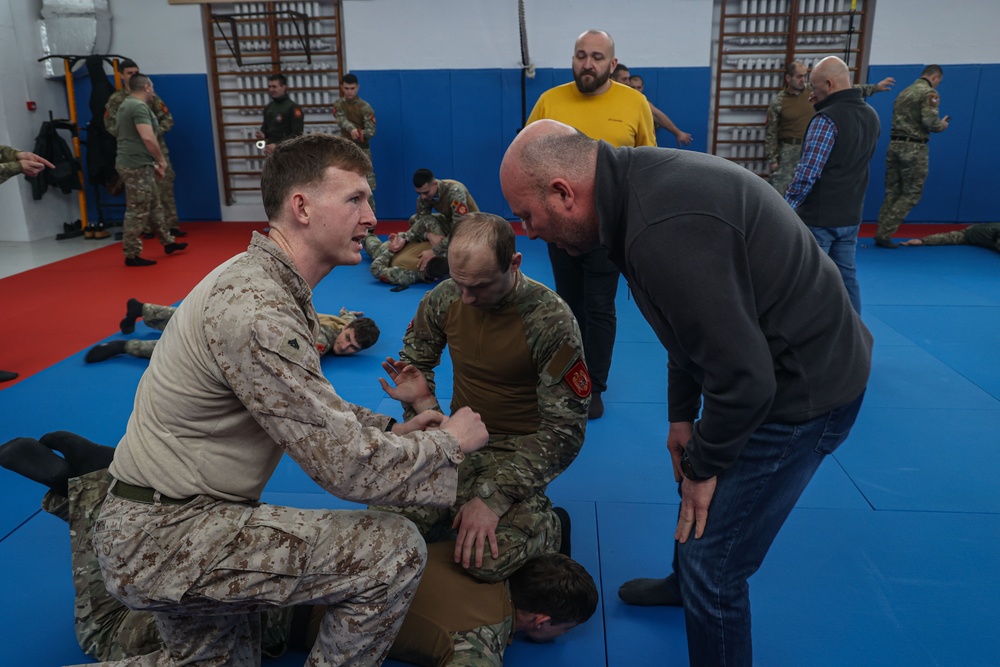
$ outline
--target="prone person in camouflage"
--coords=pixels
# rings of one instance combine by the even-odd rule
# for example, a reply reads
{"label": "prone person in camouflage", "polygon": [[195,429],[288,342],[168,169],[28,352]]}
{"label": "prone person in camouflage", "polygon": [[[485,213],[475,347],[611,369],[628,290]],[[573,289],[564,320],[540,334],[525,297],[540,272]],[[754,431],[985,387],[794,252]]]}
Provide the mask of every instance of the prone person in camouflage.
{"label": "prone person in camouflage", "polygon": [[372,254],[370,269],[372,275],[383,282],[404,288],[418,282],[436,282],[448,276],[448,257],[434,255],[420,269],[422,253],[430,250],[433,254],[431,238],[439,240],[445,237],[441,222],[435,217],[427,216],[416,222],[408,231],[390,234],[387,241],[379,245]]}
{"label": "prone person in camouflage", "polygon": [[140,254],[143,246],[139,235],[149,226],[157,233],[166,253],[171,254],[187,247],[187,243],[176,242],[165,219],[157,182],[165,177],[167,164],[158,142],[158,122],[149,106],[154,91],[152,81],[140,72],[130,77],[128,97],[120,104],[117,114],[117,149],[115,166],[125,185],[126,195],[126,211],[123,224],[123,246],[126,266],[139,267],[154,265],[155,261],[142,258]]}
{"label": "prone person in camouflage", "polygon": [[943,78],[943,69],[937,65],[928,65],[922,72],[920,78],[900,93],[894,104],[890,141],[886,156],[885,197],[879,212],[878,225],[874,238],[875,246],[894,250],[899,245],[890,239],[911,209],[920,201],[929,166],[929,150],[928,145],[930,133],[944,131],[949,125],[950,116],[939,117],[940,98],[937,89]]}
{"label": "prone person in camouflage", "polygon": [[376,220],[367,202],[369,159],[353,142],[318,132],[281,142],[265,161],[260,182],[270,236],[255,233],[247,251],[227,261],[207,275],[182,302],[138,386],[134,409],[109,469],[113,480],[94,529],[93,543],[108,591],[132,609],[153,612],[164,646],[157,654],[117,664],[260,664],[261,627],[258,612],[311,603],[328,605],[309,665],[377,665],[385,658],[426,563],[426,546],[411,523],[396,515],[363,511],[304,510],[259,503],[261,492],[285,453],[327,491],[347,500],[364,503],[450,505],[455,501],[459,463],[486,443],[488,435],[480,417],[467,407],[448,417],[430,410],[403,424],[341,399],[323,374],[315,343],[319,325],[311,294],[333,267],[360,263],[360,240]]}
{"label": "prone person in camouflage", "polygon": [[[331,353],[337,356],[352,355],[377,343],[380,332],[374,321],[363,316],[362,311],[350,311],[343,307],[338,315],[318,314],[320,325],[316,340],[316,347],[321,356]],[[126,316],[120,323],[120,329],[123,334],[131,334],[134,330],[136,320],[141,317],[148,326],[162,332],[177,309],[176,307],[145,303],[129,298]],[[86,363],[101,362],[121,354],[150,359],[157,343],[157,339],[145,340],[116,340],[99,344],[90,349],[85,356]]]}
{"label": "prone person in camouflage", "polygon": [[[340,87],[341,97],[335,104],[333,108],[334,117],[340,129],[342,136],[357,143],[371,160],[371,153],[370,142],[376,132],[376,121],[374,111],[370,104],[358,96],[359,84],[357,76],[353,74],[345,74]],[[368,176],[368,182],[373,193],[376,188],[376,178],[373,170]],[[369,202],[374,212],[375,205],[373,195]]]}
{"label": "prone person in camouflage", "polygon": [[[588,620],[596,608],[598,597],[595,582],[582,566],[563,554],[548,554],[528,561],[507,581],[486,585],[471,578],[452,560],[453,545],[444,542],[429,545],[427,567],[389,656],[422,664],[446,664],[452,667],[502,664],[503,654],[514,632],[522,632],[533,641],[549,641]],[[113,458],[114,449],[96,444],[77,434],[62,431],[45,434],[40,439],[18,438],[0,446],[0,461],[4,467],[50,487],[41,504],[44,510],[68,522],[75,596],[75,630],[81,650],[97,660],[113,660],[155,652],[162,646],[152,613],[131,610],[107,592],[92,542],[93,528],[110,484],[106,468]],[[262,654],[277,657],[287,648],[308,650],[314,644],[326,608],[320,605],[271,610],[263,615]]]}
{"label": "prone person in camouflage", "polygon": [[301,107],[287,94],[287,77],[281,73],[276,73],[268,76],[268,94],[273,100],[266,105],[263,112],[264,119],[260,129],[255,134],[256,139],[265,141],[264,154],[269,155],[274,151],[277,144],[289,138],[302,135],[304,131],[304,117]]}
{"label": "prone person in camouflage", "polygon": [[1000,252],[1000,223],[986,223],[974,224],[959,230],[929,235],[921,238],[911,239],[900,244],[904,246],[929,246],[952,245],[972,245],[993,250]]}
{"label": "prone person in camouflage", "polygon": [[560,507],[554,510],[546,492],[547,485],[574,461],[584,441],[591,388],[579,327],[568,305],[554,292],[519,271],[522,259],[510,223],[493,214],[477,213],[467,216],[453,234],[448,256],[452,276],[425,295],[404,338],[399,360],[388,359],[383,365],[396,386],[380,380],[388,395],[401,401],[407,418],[439,407],[435,392],[435,371],[447,346],[454,367],[452,411],[469,407],[481,413],[490,433],[490,445],[465,459],[459,469],[459,487],[455,503],[447,508],[425,506],[391,509],[413,520],[428,541],[451,538],[452,530],[457,530],[455,558],[476,577],[490,582],[504,579],[526,561],[544,553],[569,551],[569,517]]}
{"label": "prone person in camouflage", "polygon": [[[801,156],[803,140],[807,126],[815,113],[810,98],[811,91],[807,83],[809,69],[800,61],[792,61],[785,68],[785,88],[773,96],[766,111],[765,154],[769,162],[770,172],[769,182],[783,196],[793,178]],[[857,84],[853,87],[860,89],[864,97],[891,89],[895,82],[894,78],[888,77],[875,84]]]}
{"label": "prone person in camouflage", "polygon": [[[36,176],[47,168],[55,168],[51,162],[31,152],[20,151],[12,147],[0,145],[0,184],[12,177],[22,173],[26,176]],[[19,377],[16,372],[0,370],[0,382],[10,381]]]}
{"label": "prone person in camouflage", "polygon": [[[156,135],[159,146],[167,165],[164,177],[156,182],[165,222],[170,229],[171,234],[176,237],[186,236],[186,232],[181,231],[179,227],[174,190],[175,175],[164,135],[175,125],[173,117],[163,100],[154,92],[148,103],[158,123]],[[110,96],[105,106],[104,123],[108,132],[116,138],[118,133],[117,114],[121,105],[129,95],[129,82],[134,74],[139,73],[139,68],[135,62],[130,59],[124,59],[120,64],[120,71],[123,85]],[[145,238],[153,238],[154,230],[147,227]],[[104,237],[109,234],[104,231]]]}

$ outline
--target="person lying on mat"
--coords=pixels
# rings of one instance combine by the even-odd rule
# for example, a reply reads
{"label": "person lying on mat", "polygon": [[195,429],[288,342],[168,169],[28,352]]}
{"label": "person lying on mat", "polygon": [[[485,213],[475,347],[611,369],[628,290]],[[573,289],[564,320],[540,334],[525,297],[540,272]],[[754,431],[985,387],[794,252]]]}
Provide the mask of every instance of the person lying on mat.
{"label": "person lying on mat", "polygon": [[959,230],[929,235],[921,238],[912,239],[899,244],[905,246],[969,245],[973,245],[993,250],[1000,251],[1000,222],[974,224]]}
{"label": "person lying on mat", "polygon": [[554,508],[546,493],[547,485],[567,468],[577,456],[584,442],[591,387],[580,330],[570,308],[556,293],[520,272],[522,254],[516,251],[516,239],[510,223],[496,215],[478,212],[466,215],[451,236],[448,257],[452,276],[425,294],[405,335],[399,361],[388,359],[383,365],[392,380],[380,379],[385,392],[402,403],[405,416],[411,417],[426,409],[441,410],[435,392],[435,371],[447,346],[454,368],[452,411],[467,406],[480,413],[490,433],[490,445],[460,463],[457,499],[450,507],[424,504],[379,510],[401,513],[415,523],[427,541],[449,539],[457,531],[455,558],[475,576],[486,581],[501,581],[531,557],[554,551],[570,554],[570,517],[563,508]]}
{"label": "person lying on mat", "polygon": [[[330,353],[339,356],[352,355],[377,343],[380,332],[376,324],[371,318],[363,317],[363,311],[352,311],[342,308],[338,316],[319,314],[319,330],[316,340],[316,347],[321,356]],[[176,307],[152,304],[128,299],[126,317],[120,321],[120,330],[124,335],[134,332],[136,320],[141,317],[146,325],[162,332],[175,311]],[[150,359],[157,342],[153,340],[114,340],[96,345],[87,352],[84,360],[88,363],[101,362],[121,354]]]}
{"label": "person lying on mat", "polygon": [[426,545],[412,524],[397,515],[368,511],[314,510],[259,503],[261,494],[285,454],[327,492],[351,503],[453,504],[461,460],[486,444],[489,435],[479,415],[467,408],[447,416],[430,410],[403,424],[343,399],[323,374],[316,344],[319,323],[312,297],[317,285],[336,267],[361,263],[361,241],[376,221],[368,201],[370,160],[354,142],[327,133],[311,133],[283,141],[264,161],[260,191],[270,230],[267,236],[254,232],[247,250],[216,267],[182,300],[137,387],[133,411],[109,469],[112,480],[94,532],[93,543],[107,590],[132,609],[153,613],[164,646],[146,664],[258,664],[260,659],[260,611],[320,603],[328,607],[309,659],[312,664],[371,665],[382,663],[413,597],[426,561]]}
{"label": "person lying on mat", "polygon": [[[500,665],[513,633],[520,632],[533,641],[548,641],[587,621],[596,609],[598,598],[595,582],[583,566],[563,554],[547,554],[530,560],[505,582],[485,584],[470,577],[453,560],[454,543],[442,542],[429,545],[426,570],[388,657],[424,665]],[[152,614],[131,610],[107,592],[92,544],[94,525],[110,484],[106,468],[113,458],[114,449],[94,443],[77,434],[61,431],[45,434],[40,439],[18,438],[0,446],[0,462],[7,468],[49,487],[41,507],[69,524],[76,613],[75,628],[80,649],[96,660],[115,660],[157,651],[161,644]],[[314,643],[325,609],[321,606],[305,606],[264,612],[261,651],[267,656],[279,656],[285,649],[306,650]]]}

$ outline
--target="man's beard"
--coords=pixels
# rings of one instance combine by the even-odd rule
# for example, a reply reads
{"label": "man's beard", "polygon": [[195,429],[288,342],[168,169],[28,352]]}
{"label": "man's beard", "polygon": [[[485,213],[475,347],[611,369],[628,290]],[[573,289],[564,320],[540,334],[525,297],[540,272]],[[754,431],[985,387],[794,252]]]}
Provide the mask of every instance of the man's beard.
{"label": "man's beard", "polygon": [[578,74],[574,71],[574,80],[579,92],[586,94],[595,92],[603,86],[610,79],[610,69],[602,73],[598,72],[593,75],[593,81],[589,83],[585,82],[582,77],[585,73]]}

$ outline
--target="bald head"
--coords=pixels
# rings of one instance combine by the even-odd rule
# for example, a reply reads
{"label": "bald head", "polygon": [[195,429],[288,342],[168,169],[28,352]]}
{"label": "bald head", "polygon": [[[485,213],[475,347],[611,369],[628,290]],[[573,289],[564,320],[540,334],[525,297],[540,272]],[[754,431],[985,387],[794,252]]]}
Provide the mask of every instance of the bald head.
{"label": "bald head", "polygon": [[844,61],[834,55],[823,59],[815,65],[810,75],[810,81],[813,91],[810,100],[814,103],[821,102],[832,94],[851,87],[850,70]]}
{"label": "bald head", "polygon": [[541,120],[529,125],[517,136],[508,149],[501,164],[500,177],[502,190],[515,215],[519,217],[529,238],[541,238],[567,250],[571,254],[583,254],[598,245],[597,219],[594,204],[595,174],[598,144],[572,127],[552,120]]}

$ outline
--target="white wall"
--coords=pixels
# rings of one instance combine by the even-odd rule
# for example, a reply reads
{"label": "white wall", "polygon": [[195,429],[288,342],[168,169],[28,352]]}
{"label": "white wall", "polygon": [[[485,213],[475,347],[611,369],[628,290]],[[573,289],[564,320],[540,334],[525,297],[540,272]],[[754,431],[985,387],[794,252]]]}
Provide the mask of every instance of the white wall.
{"label": "white wall", "polygon": [[[346,65],[351,70],[517,68],[521,62],[517,0],[344,0]],[[712,12],[712,0],[652,0],[612,5],[594,0],[527,0],[525,11],[530,58],[537,68],[569,68],[575,38],[587,29],[605,29],[616,41],[616,55],[631,67],[677,67],[708,66],[710,61]]]}
{"label": "white wall", "polygon": [[937,0],[877,0],[872,37],[870,64],[882,65],[905,64],[969,64],[1000,63],[1000,40],[997,33],[1000,28],[1000,0],[954,0],[950,3]]}
{"label": "white wall", "polygon": [[135,60],[142,70],[157,74],[198,73],[207,72],[207,61],[202,26],[201,5],[169,5],[167,0],[109,0],[112,22],[112,36],[109,51]]}

